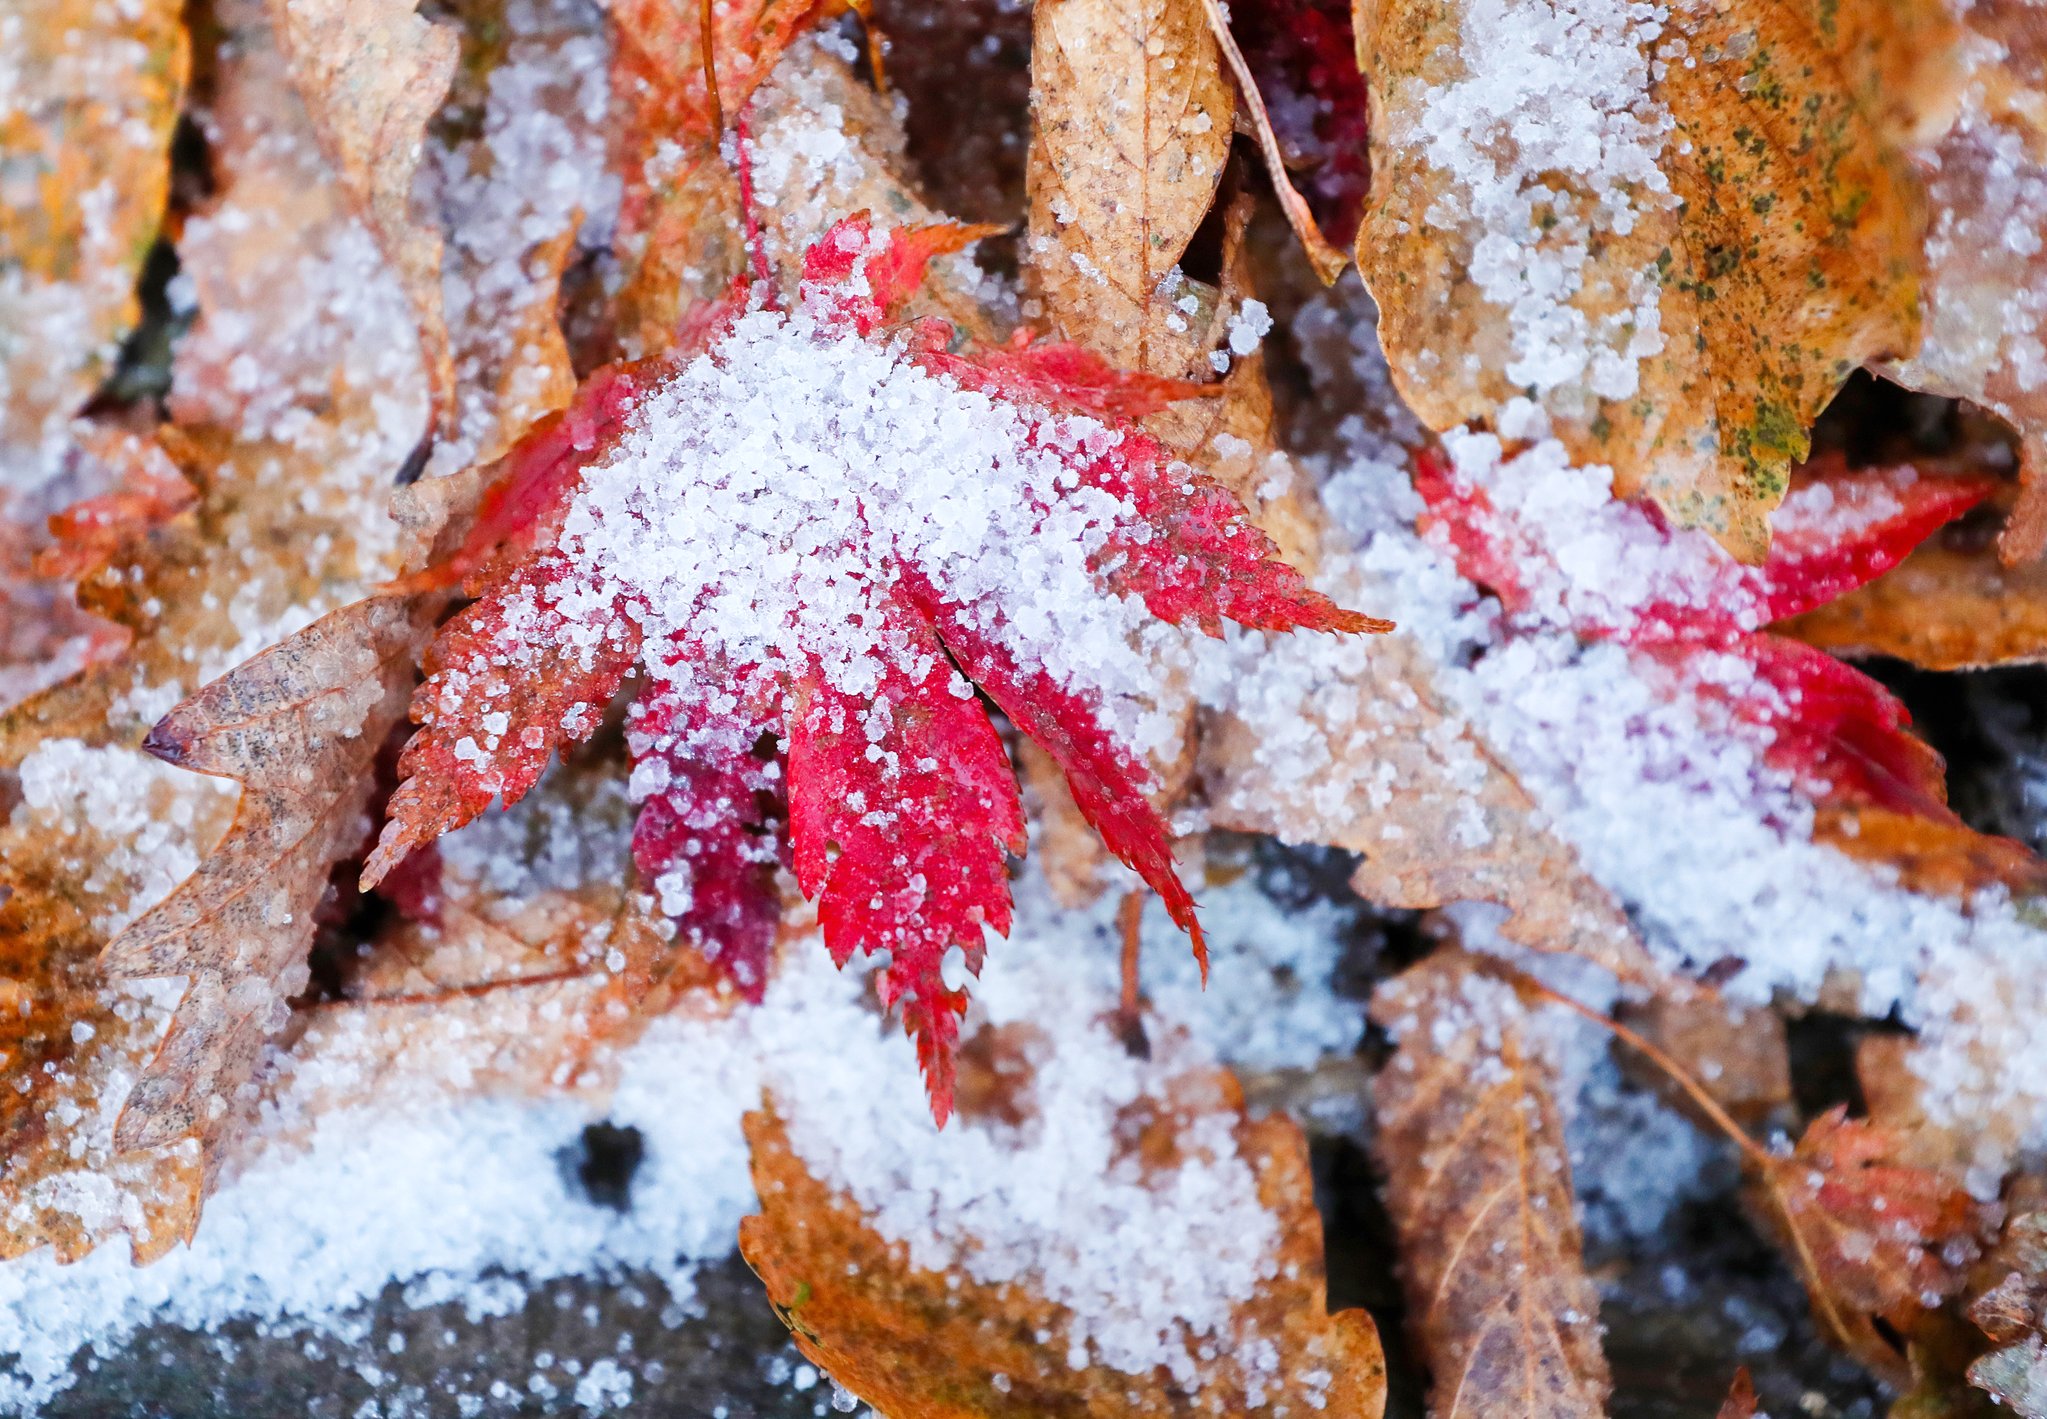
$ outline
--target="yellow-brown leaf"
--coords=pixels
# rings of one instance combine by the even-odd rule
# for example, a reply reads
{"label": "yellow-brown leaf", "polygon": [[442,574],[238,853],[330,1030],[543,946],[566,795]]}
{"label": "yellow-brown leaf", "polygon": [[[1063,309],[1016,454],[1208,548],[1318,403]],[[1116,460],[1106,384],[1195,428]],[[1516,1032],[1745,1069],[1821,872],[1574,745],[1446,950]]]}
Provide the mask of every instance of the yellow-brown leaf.
{"label": "yellow-brown leaf", "polygon": [[[1297,1127],[1282,1117],[1248,1120],[1233,1079],[1221,1072],[1181,1082],[1178,1109],[1222,1112],[1256,1173],[1260,1201],[1280,1219],[1281,1248],[1255,1298],[1240,1307],[1192,1386],[1177,1383],[1164,1368],[1134,1375],[1099,1364],[1073,1365],[1064,1339],[1071,1313],[1034,1292],[1027,1277],[1001,1287],[911,1265],[902,1244],[888,1242],[853,1202],[810,1173],[772,1112],[749,1115],[747,1128],[761,1213],[742,1222],[740,1246],[804,1354],[842,1385],[893,1419],[1030,1419],[1049,1414],[1115,1419],[1203,1412],[1245,1413],[1258,1394],[1259,1412],[1289,1419],[1378,1419],[1385,1402],[1384,1366],[1376,1331],[1363,1311],[1325,1312],[1320,1221],[1313,1206],[1305,1143]],[[1171,1168],[1174,1128],[1155,1124],[1130,1140],[1150,1169]],[[1004,1092],[979,1085],[971,1047],[961,1088],[962,1106],[1000,1113]],[[1260,1377],[1259,1355],[1278,1362]],[[1104,1236],[1094,1244],[1114,1248],[1121,1239]]]}
{"label": "yellow-brown leaf", "polygon": [[1187,374],[1191,313],[1175,304],[1191,294],[1170,276],[1211,206],[1228,152],[1234,112],[1233,94],[1198,0],[1051,0],[1035,9],[1033,25],[1033,134],[1027,169],[1030,218],[1026,257],[1029,281],[1044,305],[1046,321],[1066,337],[1088,345],[1118,367],[1177,377]]}
{"label": "yellow-brown leaf", "polygon": [[[1705,527],[1744,561],[1759,561],[1792,464],[1807,453],[1809,424],[1856,364],[1915,349],[1923,198],[1895,143],[1914,119],[1915,62],[1941,62],[1953,29],[1941,7],[1852,0],[1820,13],[1796,0],[1673,9],[1661,29],[1578,27],[1551,53],[1527,36],[1482,33],[1482,8],[1456,0],[1358,0],[1358,38],[1373,93],[1373,191],[1357,241],[1357,260],[1382,311],[1382,336],[1406,402],[1433,429],[1492,418],[1514,396],[1533,395],[1576,460],[1612,466],[1619,495],[1648,494],[1680,525]],[[1614,90],[1546,92],[1582,67]]]}

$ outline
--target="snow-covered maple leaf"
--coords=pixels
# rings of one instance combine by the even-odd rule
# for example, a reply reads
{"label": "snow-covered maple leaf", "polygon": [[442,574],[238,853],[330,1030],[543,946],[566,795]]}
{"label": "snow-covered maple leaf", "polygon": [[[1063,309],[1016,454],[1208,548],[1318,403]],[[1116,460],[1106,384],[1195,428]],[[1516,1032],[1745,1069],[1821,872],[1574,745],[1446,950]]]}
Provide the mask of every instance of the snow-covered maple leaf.
{"label": "snow-covered maple leaf", "polygon": [[1613,499],[1549,441],[1502,459],[1490,436],[1452,435],[1444,448],[1429,448],[1416,459],[1415,482],[1427,508],[1423,530],[1451,550],[1463,574],[1496,594],[1510,623],[1564,628],[1587,640],[1617,641],[1665,668],[1681,691],[1724,706],[1732,721],[1758,732],[1766,764],[1790,776],[1820,805],[1872,807],[1961,825],[1945,803],[1944,766],[1938,754],[1909,732],[1909,712],[1882,685],[1832,656],[1766,628],[1862,586],[1896,565],[1931,534],[1990,495],[1994,483],[1982,477],[1924,474],[1908,466],[1851,470],[1837,457],[1809,465],[1773,520],[1770,553],[1760,565],[1742,565],[1700,532],[1671,528],[1652,503]]}
{"label": "snow-covered maple leaf", "polygon": [[811,248],[796,310],[749,309],[736,298],[695,322],[678,354],[597,373],[568,409],[512,451],[465,547],[437,575],[465,580],[476,601],[443,628],[431,652],[387,827],[364,875],[373,883],[415,847],[532,787],[554,750],[590,734],[629,672],[643,677],[628,719],[638,866],[667,916],[757,997],[777,919],[771,876],[784,854],[819,909],[826,945],[842,965],[857,951],[889,953],[877,989],[916,1037],[936,1117],[949,1112],[956,1036],[967,997],[941,967],[955,948],[968,974],[981,966],[984,927],[1006,932],[1011,914],[1004,853],[1022,853],[1025,825],[1013,772],[976,688],[1061,764],[1079,804],[1113,851],[1153,887],[1202,952],[1192,899],[1174,874],[1167,825],[1149,801],[1145,753],[1163,741],[1144,640],[1161,622],[1350,631],[1386,629],[1310,590],[1225,490],[1195,474],[1125,421],[1189,391],[1171,381],[1120,373],[1074,347],[1030,343],[959,354],[942,322],[888,328],[931,257],[977,235],[945,225],[876,236],[865,214],[840,221]]}

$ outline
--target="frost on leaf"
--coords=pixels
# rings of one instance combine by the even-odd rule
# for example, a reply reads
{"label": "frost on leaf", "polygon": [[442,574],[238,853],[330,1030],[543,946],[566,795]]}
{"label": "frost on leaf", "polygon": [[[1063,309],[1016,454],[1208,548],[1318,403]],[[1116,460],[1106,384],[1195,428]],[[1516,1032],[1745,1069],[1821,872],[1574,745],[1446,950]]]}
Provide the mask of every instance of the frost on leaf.
{"label": "frost on leaf", "polygon": [[[1213,1069],[1175,1078],[1166,1099],[1137,1099],[1116,1122],[1118,1183],[1174,1196],[1180,1174],[1215,1207],[1223,1204],[1197,1180],[1219,1135],[1252,1170],[1256,1205],[1275,1225],[1262,1279],[1201,1342],[1202,1362],[1189,1352],[1145,1368],[1117,1365],[1057,1341],[1071,1334],[1073,1314],[1030,1269],[1001,1284],[919,1264],[844,1192],[836,1189],[792,1148],[786,1127],[772,1112],[749,1115],[747,1129],[761,1211],[741,1223],[740,1246],[803,1354],[858,1398],[899,1419],[1044,1415],[1162,1416],[1192,1412],[1316,1413],[1335,1419],[1378,1419],[1385,1404],[1384,1364],[1376,1330],[1363,1310],[1326,1313],[1320,1219],[1315,1212],[1305,1139],[1284,1116],[1249,1120],[1234,1078]],[[987,1131],[989,1148],[1003,1147],[1002,1112],[1029,1111],[1029,1063],[1019,1058],[988,1081],[1000,1094],[964,1079],[963,1097],[989,1098],[998,1114],[961,1125]],[[1118,1252],[1145,1246],[1143,1236],[1107,1235],[1084,1240],[1093,1272],[1142,1264]],[[1072,1266],[1047,1249],[1036,1264]]]}
{"label": "frost on leaf", "polygon": [[31,0],[8,8],[0,68],[0,248],[0,490],[33,490],[59,473],[72,419],[111,370],[120,338],[139,314],[134,287],[163,217],[170,176],[169,146],[191,61],[181,5],[165,0],[118,6],[95,0]]}
{"label": "frost on leaf", "polygon": [[443,312],[441,280],[442,241],[437,227],[416,214],[412,193],[426,126],[442,102],[459,57],[460,44],[453,30],[428,23],[415,13],[417,0],[269,0],[267,11],[310,122],[338,180],[390,262],[412,306],[437,419],[452,419],[454,373]]}
{"label": "frost on leaf", "polygon": [[1942,1173],[1893,1161],[1899,1142],[1881,1126],[1847,1117],[1844,1105],[1814,1120],[1789,1154],[1765,1155],[1752,1168],[1759,1205],[1800,1269],[1818,1321],[1828,1336],[1877,1372],[1902,1383],[1906,1376],[1903,1358],[1874,1322],[1883,1318],[1898,1334],[1917,1313],[1931,1309],[1961,1286],[1960,1264],[1980,1224],[1975,1203],[1955,1181]]}
{"label": "frost on leaf", "polygon": [[721,140],[790,43],[834,7],[828,0],[743,0],[711,7],[716,93],[708,87],[698,5],[692,0],[624,0],[610,8],[614,49],[610,81],[621,111],[612,129],[612,163],[622,185],[615,250],[622,276],[616,346],[633,357],[658,354],[674,340],[678,318],[693,302],[717,295],[746,265],[739,179],[720,151]]}
{"label": "frost on leaf", "polygon": [[1566,9],[1547,0],[1358,4],[1359,44],[1374,94],[1373,191],[1357,241],[1357,260],[1383,315],[1381,334],[1404,398],[1423,422],[1438,430],[1493,416],[1514,395],[1543,405],[1575,463],[1611,465],[1619,494],[1651,496],[1676,525],[1704,527],[1745,562],[1761,560],[1790,467],[1807,453],[1810,422],[1857,364],[1916,348],[1923,199],[1897,145],[1912,121],[1918,63],[1939,67],[1953,27],[1939,8],[1852,1],[1824,12],[1777,0],[1745,7],[1677,6],[1653,19],[1621,2]]}
{"label": "frost on leaf", "polygon": [[[436,641],[385,834],[364,875],[373,884],[411,848],[528,789],[555,747],[587,736],[635,662],[647,669],[634,791],[659,813],[701,818],[704,784],[753,769],[696,755],[757,725],[778,728],[786,760],[789,846],[800,886],[818,897],[828,945],[841,962],[857,951],[892,953],[879,987],[917,1035],[937,1117],[950,1110],[950,1052],[965,994],[941,969],[954,947],[976,968],[985,927],[1006,931],[1010,908],[1001,852],[1022,846],[1014,776],[973,689],[976,682],[1061,764],[1107,843],[1153,884],[1200,943],[1158,813],[1145,800],[1142,636],[1153,617],[1215,631],[1224,618],[1272,629],[1379,629],[1309,589],[1222,490],[1177,463],[1150,437],[1058,407],[1159,396],[1155,385],[1064,347],[1017,342],[986,359],[947,350],[945,329],[927,321],[904,348],[869,339],[917,284],[929,257],[974,235],[951,228],[876,237],[865,214],[839,222],[811,248],[797,312],[727,310],[701,324],[707,348],[602,374],[573,406],[512,453],[459,562],[477,599]],[[694,737],[659,734],[659,720],[690,699],[728,721]],[[704,935],[692,870],[673,863],[670,897],[686,930]],[[759,928],[729,901],[714,909],[745,934]],[[719,961],[744,966],[756,949],[735,943]],[[774,820],[733,803],[768,838]]]}
{"label": "frost on leaf", "polygon": [[1618,903],[1586,870],[1572,847],[1554,833],[1506,764],[1457,713],[1432,683],[1433,669],[1422,646],[1397,631],[1362,654],[1353,646],[1330,649],[1275,645],[1265,653],[1271,693],[1234,692],[1208,725],[1200,747],[1200,772],[1218,825],[1336,846],[1362,855],[1352,886],[1369,900],[1395,908],[1432,908],[1456,901],[1493,901],[1509,910],[1502,934],[1534,949],[1582,954],[1627,979],[1646,982],[1661,975]]}
{"label": "frost on leaf", "polygon": [[226,1121],[286,998],[304,989],[306,953],[329,867],[360,843],[371,761],[404,710],[420,625],[417,608],[399,597],[356,602],[237,668],[163,719],[144,746],[168,763],[241,782],[241,802],[229,833],[177,890],[109,943],[101,962],[111,980],[185,977],[185,989],[166,1040],[132,1091],[115,1136],[124,1147],[160,1146],[188,1136],[212,1140]]}
{"label": "frost on leaf", "polygon": [[2021,1211],[2009,1221],[1984,1270],[1997,1280],[1969,1304],[1968,1316],[1995,1347],[1969,1365],[1968,1381],[2021,1419],[2038,1419],[2047,1414],[2047,1211]]}
{"label": "frost on leaf", "polygon": [[[1697,532],[1670,528],[1650,505],[1610,501],[1546,441],[1505,459],[1496,440],[1453,435],[1446,452],[1426,451],[1416,462],[1415,481],[1427,507],[1422,524],[1470,578],[1494,591],[1513,623],[1567,628],[1586,640],[1624,643],[1670,696],[1689,696],[1722,715],[1725,732],[1754,737],[1765,765],[1785,775],[1822,810],[1816,829],[1843,853],[1889,863],[1924,889],[1970,892],[1989,883],[2030,886],[2040,877],[2032,856],[2017,844],[1975,833],[1947,806],[1942,758],[1910,730],[1910,714],[1882,685],[1825,652],[1766,628],[1806,614],[1890,571],[1936,530],[1985,499],[1993,485],[1981,476],[1922,474],[1911,466],[1851,471],[1838,458],[1807,465],[1778,517],[1778,535],[1760,565],[1742,566]],[[1586,575],[1584,569],[1631,557],[1643,570],[1627,583]]]}
{"label": "frost on leaf", "polygon": [[[0,1201],[9,1253],[52,1241],[72,1256],[125,1231],[145,1258],[189,1232],[208,1167],[200,1148],[239,1107],[253,1043],[275,1028],[332,860],[360,842],[366,766],[403,701],[383,702],[424,636],[393,646],[406,612],[389,601],[350,606],[397,569],[401,532],[385,510],[391,483],[428,426],[419,339],[406,296],[317,146],[259,6],[223,5],[199,125],[209,138],[212,191],[182,222],[178,254],[201,313],[177,347],[159,448],[198,496],[145,496],[135,518],[103,503],[61,519],[74,535],[54,548],[80,576],[79,601],[129,633],[127,648],[16,707],[0,729],[0,758],[39,799],[20,832],[54,821],[84,821],[101,845],[5,854],[4,870],[34,998],[21,1020],[47,1070],[10,1097]],[[207,682],[218,682],[154,741],[247,779],[239,814],[234,787],[137,756],[150,727]],[[101,794],[132,804],[158,801],[166,830],[98,807]],[[302,631],[306,639],[247,666],[242,680],[219,677]],[[110,974],[101,953],[125,928],[129,945],[110,958],[134,969]]]}
{"label": "frost on leaf", "polygon": [[1387,1177],[1387,1203],[1401,1247],[1411,1330],[1431,1373],[1431,1413],[1441,1419],[1510,1414],[1579,1419],[1602,1415],[1611,1383],[1599,1339],[1599,1296],[1584,1268],[1562,1123],[1557,1110],[1558,1066],[1541,1017],[1522,1003],[1511,986],[1486,974],[1476,958],[1454,951],[1437,953],[1379,989],[1372,1017],[1392,1033],[1399,1048],[1373,1083],[1378,1125],[1373,1151]]}
{"label": "frost on leaf", "polygon": [[2010,564],[2034,560],[2047,548],[2047,377],[2041,344],[2047,337],[2047,258],[2039,234],[2047,224],[2047,133],[2035,94],[2047,43],[2037,24],[1993,2],[1957,7],[1965,30],[1955,54],[1967,64],[1960,114],[1938,142],[1916,154],[1924,170],[1930,216],[1925,238],[1924,337],[1918,347],[1881,366],[1883,373],[1910,388],[1971,400],[2010,421],[2020,437],[2022,491],[1999,548]]}
{"label": "frost on leaf", "polygon": [[1055,329],[1122,368],[1176,376],[1187,375],[1189,316],[1175,303],[1188,294],[1176,266],[1214,199],[1229,150],[1235,105],[1198,0],[1147,0],[1135,5],[1106,0],[1069,0],[1033,10],[1033,127],[1027,174],[1031,214],[1027,273]]}

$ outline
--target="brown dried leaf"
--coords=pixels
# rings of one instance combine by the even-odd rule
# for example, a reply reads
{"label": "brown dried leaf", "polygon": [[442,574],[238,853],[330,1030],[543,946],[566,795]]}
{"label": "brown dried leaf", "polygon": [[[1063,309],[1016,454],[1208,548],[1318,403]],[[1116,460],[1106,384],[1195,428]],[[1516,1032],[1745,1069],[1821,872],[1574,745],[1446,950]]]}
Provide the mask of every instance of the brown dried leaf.
{"label": "brown dried leaf", "polygon": [[1801,1272],[1816,1320],[1826,1335],[1900,1389],[1911,1382],[1906,1360],[1873,1324],[1880,1316],[1900,1331],[1962,1285],[1962,1274],[1955,1258],[1976,1234],[1981,1221],[1971,1196],[1946,1174],[1898,1162],[1899,1141],[1882,1126],[1847,1118],[1842,1106],[1814,1120],[1789,1154],[1747,1150],[1758,1206]]}
{"label": "brown dried leaf", "polygon": [[[1619,1019],[1675,1059],[1723,1109],[1746,1127],[1758,1127],[1793,1101],[1788,1040],[1782,1017],[1768,1007],[1742,1005],[1705,991],[1683,998],[1656,997],[1640,1008],[1620,1012]],[[1658,1071],[1650,1081],[1662,1087],[1666,1100],[1701,1122],[1686,1093]]]}
{"label": "brown dried leaf", "polygon": [[1889,572],[1846,596],[1775,628],[1840,656],[1885,655],[1931,670],[1971,669],[2047,659],[2047,570],[2035,559],[2008,566],[1988,547],[1958,546],[1937,536]]}
{"label": "brown dried leaf", "polygon": [[[1372,91],[1373,188],[1355,254],[1383,314],[1381,333],[1407,403],[1433,429],[1490,417],[1513,396],[1535,394],[1577,461],[1612,465],[1618,494],[1649,494],[1679,525],[1704,527],[1744,561],[1760,561],[1790,467],[1807,453],[1809,424],[1856,363],[1915,349],[1923,198],[1894,145],[1916,120],[1926,70],[1945,70],[1954,28],[1941,7],[1856,0],[1828,9],[1824,24],[1790,1],[1672,10],[1656,37],[1636,34],[1648,99],[1668,112],[1671,129],[1658,137],[1650,109],[1605,122],[1646,126],[1614,144],[1660,150],[1659,171],[1624,172],[1603,148],[1583,176],[1566,155],[1521,152],[1530,131],[1503,120],[1437,139],[1427,117],[1437,95],[1470,76],[1471,57],[1508,40],[1466,32],[1477,11],[1431,0],[1356,0],[1357,37]],[[1560,266],[1565,295],[1545,295],[1543,273]],[[1453,165],[1432,161],[1446,143],[1460,150]]]}
{"label": "brown dried leaf", "polygon": [[269,17],[314,131],[339,180],[398,275],[414,313],[436,420],[449,429],[453,415],[453,364],[442,310],[441,241],[437,224],[417,218],[412,193],[426,127],[440,107],[458,63],[460,44],[454,30],[423,21],[415,12],[418,0],[266,0]]}
{"label": "brown dried leaf", "polygon": [[1190,314],[1175,304],[1190,295],[1172,273],[1213,202],[1229,150],[1235,102],[1198,0],[1053,0],[1035,8],[1033,24],[1033,132],[1027,170],[1030,215],[1025,257],[1028,283],[1043,304],[1044,320],[1065,337],[1090,346],[1117,367],[1176,377],[1188,374]]}
{"label": "brown dried leaf", "polygon": [[1387,1178],[1386,1198],[1400,1244],[1411,1328],[1430,1372],[1433,1419],[1504,1415],[1565,1419],[1602,1415],[1611,1380],[1599,1343],[1598,1294],[1584,1270],[1565,1145],[1555,1099],[1556,1075],[1532,1016],[1509,985],[1488,976],[1473,956],[1452,950],[1436,954],[1380,988],[1372,1004],[1372,1017],[1394,1034],[1399,1048],[1373,1082],[1378,1125],[1372,1149]]}
{"label": "brown dried leaf", "polygon": [[[1241,1308],[1194,1389],[1175,1383],[1164,1369],[1134,1375],[1096,1364],[1072,1366],[1064,1340],[1070,1313],[1033,1293],[1027,1280],[1000,1287],[913,1266],[903,1245],[887,1241],[851,1201],[809,1173],[772,1112],[748,1115],[747,1129],[762,1212],[742,1222],[739,1246],[805,1355],[843,1386],[893,1419],[990,1419],[994,1416],[1167,1416],[1194,1412],[1243,1413],[1254,1404],[1276,1416],[1378,1419],[1385,1402],[1384,1364],[1375,1328],[1363,1310],[1326,1314],[1320,1220],[1314,1209],[1305,1140],[1284,1117],[1248,1120],[1235,1081],[1221,1071],[1180,1081],[1174,1118],[1157,1119],[1132,1141],[1149,1171],[1173,1167],[1174,1136],[1195,1114],[1220,1113],[1231,1120],[1239,1151],[1256,1169],[1260,1199],[1280,1220],[1281,1249],[1256,1299]],[[963,1053],[962,1116],[971,1097],[989,1114],[1000,1114],[1005,1096],[1000,1069],[974,1070],[982,1051],[972,1044]],[[1276,1346],[1276,1366],[1261,1379],[1255,1361]]]}
{"label": "brown dried leaf", "polygon": [[[131,1083],[158,1052],[181,982],[109,980],[98,963],[108,939],[158,902],[211,851],[232,813],[233,789],[134,753],[152,722],[197,687],[390,577],[400,566],[402,531],[384,512],[390,485],[428,423],[414,319],[398,283],[323,160],[257,4],[218,4],[206,101],[195,117],[210,141],[215,196],[183,223],[179,254],[202,313],[177,347],[169,405],[175,421],[157,439],[200,493],[196,505],[123,541],[79,589],[81,601],[133,633],[126,651],[34,697],[0,721],[0,760],[25,792],[0,869],[12,929],[8,973],[31,1007],[10,1023],[10,1045],[46,1064],[0,1102],[0,1253],[13,1254],[48,1242],[72,1256],[125,1231],[146,1258],[190,1230],[206,1171],[196,1139],[153,1149],[122,1149],[113,1132]],[[285,817],[270,801],[289,772],[277,765],[246,808],[249,827]],[[328,872],[320,861],[282,885],[315,901]],[[253,981],[267,1008],[270,986]]]}
{"label": "brown dried leaf", "polygon": [[210,1144],[228,1120],[285,999],[306,986],[305,956],[331,865],[364,841],[372,762],[410,700],[413,660],[432,623],[431,609],[400,597],[375,597],[343,608],[216,680],[157,724],[144,747],[179,767],[240,781],[242,797],[230,832],[180,887],[108,944],[101,965],[113,981],[183,976],[187,984],[163,1045],[136,1083],[116,1130],[115,1142],[124,1149],[158,1147],[190,1135]]}
{"label": "brown dried leaf", "polygon": [[1502,934],[1533,949],[1581,954],[1624,978],[1646,983],[1662,976],[1611,895],[1584,871],[1573,849],[1549,829],[1533,801],[1471,728],[1443,705],[1433,686],[1428,655],[1416,642],[1398,632],[1350,646],[1272,644],[1267,656],[1312,658],[1311,667],[1282,681],[1315,686],[1302,702],[1246,701],[1212,715],[1203,728],[1200,767],[1216,825],[1343,847],[1364,856],[1352,884],[1361,895],[1386,907],[1429,908],[1460,900],[1494,901],[1509,910]]}
{"label": "brown dried leaf", "polygon": [[1971,1303],[1967,1315],[1998,1348],[1975,1359],[1966,1372],[1969,1382],[2023,1419],[2047,1419],[2047,1211],[2022,1211],[2013,1217],[1984,1270],[2002,1278]]}
{"label": "brown dried leaf", "polygon": [[163,218],[170,176],[169,146],[191,63],[181,4],[173,0],[144,0],[125,6],[98,0],[30,0],[9,7],[6,36],[8,83],[0,96],[0,255],[0,429],[0,489],[37,487],[58,473],[68,441],[68,423],[112,367],[119,339],[137,318],[136,282]]}

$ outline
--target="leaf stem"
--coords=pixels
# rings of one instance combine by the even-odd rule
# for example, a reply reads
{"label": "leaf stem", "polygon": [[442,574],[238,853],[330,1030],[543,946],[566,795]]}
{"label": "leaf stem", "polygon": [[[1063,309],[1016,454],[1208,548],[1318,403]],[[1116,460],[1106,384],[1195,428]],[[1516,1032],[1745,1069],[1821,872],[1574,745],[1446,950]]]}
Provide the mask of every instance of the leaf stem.
{"label": "leaf stem", "polygon": [[706,88],[713,134],[723,134],[724,120],[716,66],[714,0],[699,0],[699,32],[702,70]]}
{"label": "leaf stem", "polygon": [[1694,1076],[1659,1046],[1632,1029],[1512,967],[1503,967],[1518,989],[1567,1008],[1597,1024],[1647,1058],[1681,1088],[1701,1110],[1719,1128],[1759,1167],[1767,1167],[1775,1157],[1752,1137],[1705,1089]]}

